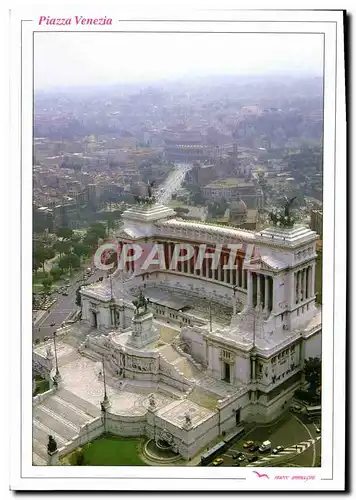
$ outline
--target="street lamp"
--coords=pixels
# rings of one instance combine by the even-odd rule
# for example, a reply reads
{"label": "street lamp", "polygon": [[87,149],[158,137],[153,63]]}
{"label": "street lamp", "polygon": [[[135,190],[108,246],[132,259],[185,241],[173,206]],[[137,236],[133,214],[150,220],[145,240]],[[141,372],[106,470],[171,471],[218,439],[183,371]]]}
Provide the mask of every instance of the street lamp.
{"label": "street lamp", "polygon": [[55,379],[57,383],[61,378],[59,371],[58,364],[57,350],[56,337],[56,331],[54,331],[53,334],[54,349],[55,355],[55,360],[56,368]]}
{"label": "street lamp", "polygon": [[102,403],[105,409],[109,407],[110,406],[110,402],[108,396],[107,397],[106,381],[105,370],[104,355],[102,358],[103,375],[104,393],[104,398]]}

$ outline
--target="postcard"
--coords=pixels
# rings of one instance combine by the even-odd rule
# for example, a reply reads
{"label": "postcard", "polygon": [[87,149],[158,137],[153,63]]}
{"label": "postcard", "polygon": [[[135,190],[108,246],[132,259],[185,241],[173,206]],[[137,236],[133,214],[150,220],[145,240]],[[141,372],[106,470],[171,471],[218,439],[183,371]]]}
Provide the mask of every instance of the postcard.
{"label": "postcard", "polygon": [[11,490],[229,491],[345,491],[346,241],[346,141],[344,12],[340,10],[299,10],[139,9],[97,6],[91,7],[55,7],[11,10],[11,144],[13,175],[20,181],[18,199],[21,215],[19,295],[10,312],[21,335],[11,335],[12,369]]}

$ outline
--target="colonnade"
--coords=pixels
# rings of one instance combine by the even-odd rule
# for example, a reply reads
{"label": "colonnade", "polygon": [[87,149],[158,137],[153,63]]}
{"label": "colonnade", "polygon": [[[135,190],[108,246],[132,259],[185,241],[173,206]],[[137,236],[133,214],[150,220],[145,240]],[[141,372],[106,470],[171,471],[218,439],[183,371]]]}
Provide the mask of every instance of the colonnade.
{"label": "colonnade", "polygon": [[294,275],[294,303],[298,304],[304,301],[309,298],[314,296],[315,284],[315,264],[311,264],[304,268],[295,272]]}
{"label": "colonnade", "polygon": [[258,273],[252,272],[248,272],[248,305],[254,307],[260,307],[266,312],[270,312],[273,308],[274,292],[273,288],[274,282],[273,277],[266,275]]}

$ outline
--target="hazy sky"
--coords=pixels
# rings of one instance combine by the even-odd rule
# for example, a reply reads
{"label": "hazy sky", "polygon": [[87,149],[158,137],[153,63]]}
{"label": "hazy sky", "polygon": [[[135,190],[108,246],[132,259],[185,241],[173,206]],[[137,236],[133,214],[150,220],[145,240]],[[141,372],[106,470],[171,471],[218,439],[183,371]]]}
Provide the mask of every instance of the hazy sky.
{"label": "hazy sky", "polygon": [[283,73],[323,75],[323,39],[321,34],[242,34],[146,33],[142,34],[130,33],[35,33],[35,88],[39,89],[51,87],[79,85],[100,85],[141,81],[151,81],[169,78],[201,75]]}

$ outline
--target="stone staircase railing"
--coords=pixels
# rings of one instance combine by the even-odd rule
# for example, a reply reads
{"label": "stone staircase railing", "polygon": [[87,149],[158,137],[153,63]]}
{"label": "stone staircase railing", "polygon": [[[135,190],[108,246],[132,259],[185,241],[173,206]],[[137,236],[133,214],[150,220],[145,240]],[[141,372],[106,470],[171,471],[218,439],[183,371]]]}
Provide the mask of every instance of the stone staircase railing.
{"label": "stone staircase railing", "polygon": [[186,392],[191,386],[191,381],[185,377],[183,373],[179,371],[177,367],[172,363],[165,358],[164,355],[160,354],[159,364],[160,380],[168,385],[172,385],[173,387],[177,388],[183,392]]}
{"label": "stone staircase railing", "polygon": [[184,344],[184,342],[181,342],[180,337],[178,336],[173,339],[171,345],[176,351],[179,355],[185,358],[191,363],[192,363],[197,370],[202,371],[204,370],[204,367],[194,359],[191,355],[187,353],[181,348],[181,344]]}
{"label": "stone staircase railing", "polygon": [[54,387],[52,387],[52,388],[45,392],[33,397],[32,401],[33,406],[37,406],[50,396],[55,394],[57,391],[58,390]]}

